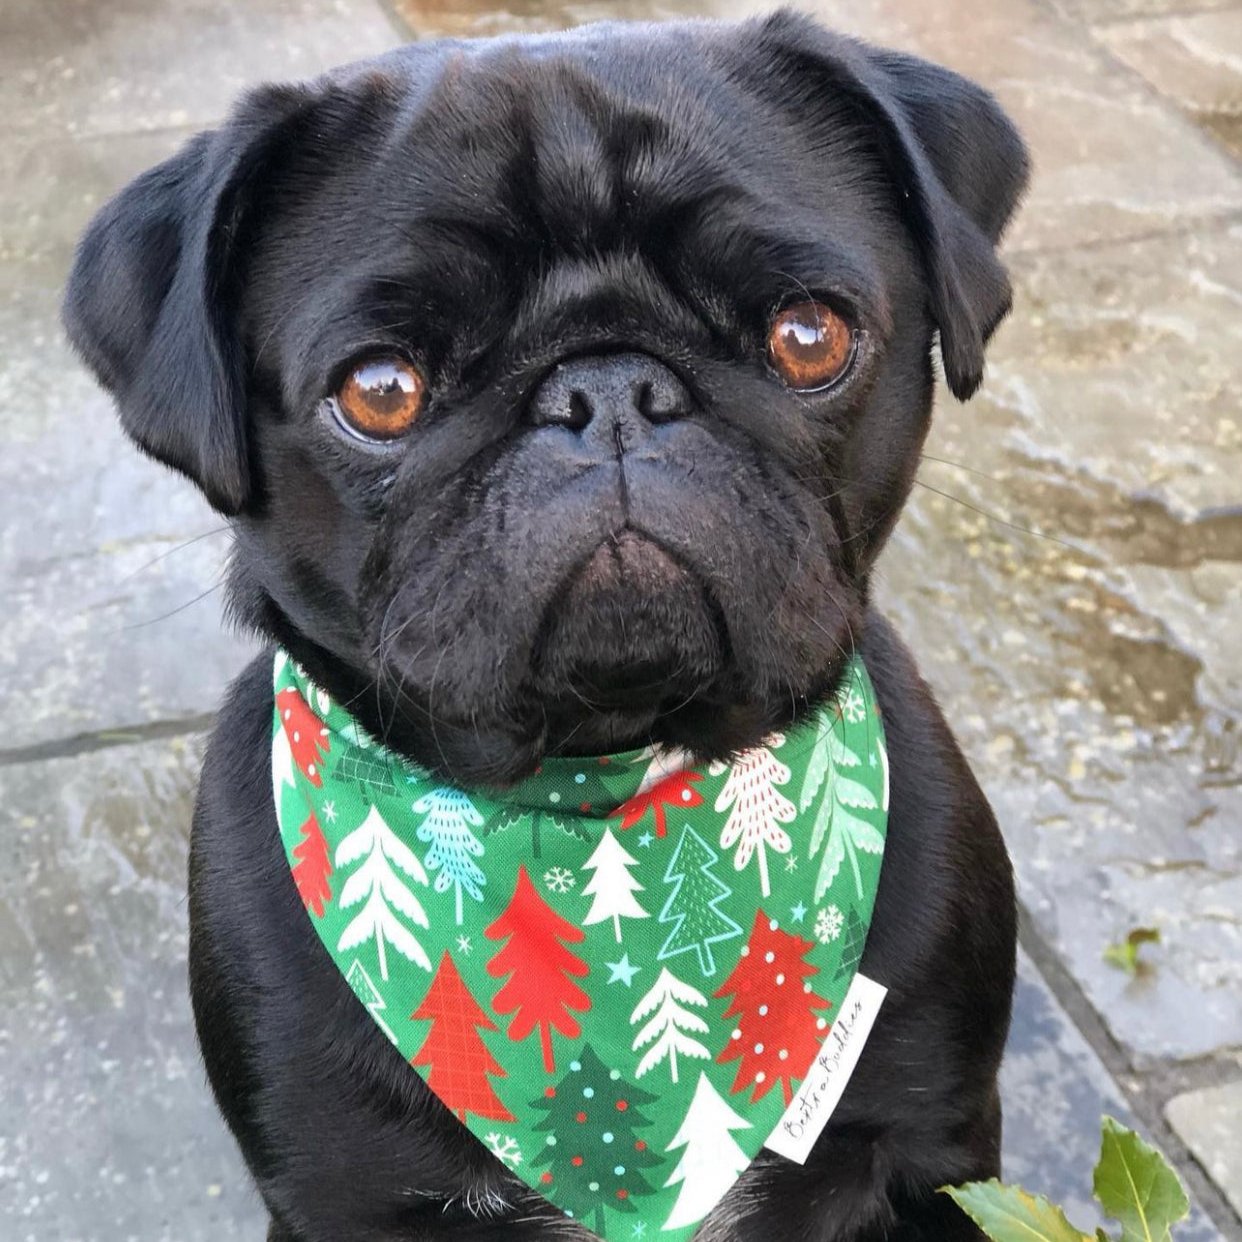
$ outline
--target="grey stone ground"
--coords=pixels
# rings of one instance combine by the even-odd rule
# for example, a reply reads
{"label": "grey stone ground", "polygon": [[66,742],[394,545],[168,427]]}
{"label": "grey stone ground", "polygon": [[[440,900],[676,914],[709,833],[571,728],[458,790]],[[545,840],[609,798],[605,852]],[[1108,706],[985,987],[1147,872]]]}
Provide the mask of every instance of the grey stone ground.
{"label": "grey stone ground", "polygon": [[[1238,385],[1242,311],[1242,9],[1239,0],[828,0],[808,6],[839,28],[938,58],[992,86],[1032,141],[1039,175],[1008,245],[1018,290],[1017,312],[998,337],[984,393],[966,408],[944,400],[918,492],[885,563],[884,595],[948,708],[1006,828],[1026,911],[1021,985],[1005,1079],[1008,1176],[1065,1202],[1083,1225],[1101,1111],[1136,1120],[1178,1161],[1201,1208],[1178,1240],[1242,1237],[1242,631],[1242,421]],[[304,75],[419,33],[536,29],[603,16],[672,16],[675,3],[415,3],[393,16],[373,0],[3,0],[0,21],[0,562],[8,623],[0,644],[0,831],[9,859],[0,888],[0,1237],[32,1240],[261,1238],[261,1213],[207,1096],[192,1039],[184,981],[184,858],[189,806],[206,715],[247,649],[220,631],[218,578],[228,540],[191,490],[134,454],[60,336],[55,307],[75,235],[104,196],[222,113],[238,90],[259,79]],[[1133,980],[1102,962],[1102,948],[1136,925],[1162,929],[1146,972]],[[680,10],[735,17],[753,6],[708,0]]]}

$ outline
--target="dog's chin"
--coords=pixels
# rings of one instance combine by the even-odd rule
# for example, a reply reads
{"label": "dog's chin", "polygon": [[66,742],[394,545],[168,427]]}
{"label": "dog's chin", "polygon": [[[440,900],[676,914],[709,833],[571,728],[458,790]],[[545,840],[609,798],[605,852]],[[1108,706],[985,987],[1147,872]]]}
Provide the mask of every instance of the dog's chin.
{"label": "dog's chin", "polygon": [[602,544],[556,593],[548,606],[532,660],[532,684],[546,722],[546,747],[553,753],[587,753],[618,749],[649,739],[658,720],[682,710],[719,679],[728,661],[728,637],[721,613],[704,582],[660,545],[638,532],[626,531]]}
{"label": "dog's chin", "polygon": [[661,547],[641,535],[627,533],[605,542],[551,600],[536,645],[532,666],[534,685],[546,702],[572,698],[591,708],[607,710],[659,711],[695,692],[718,675],[726,657],[727,640],[722,623],[704,585]]}
{"label": "dog's chin", "polygon": [[[785,643],[793,658],[774,662],[776,639],[749,613],[750,601],[716,597],[705,573],[649,536],[627,528],[595,547],[547,591],[524,675],[511,692],[482,698],[433,694],[411,675],[404,641],[384,648],[385,663],[359,682],[353,697],[359,717],[394,749],[458,785],[504,787],[529,775],[546,755],[604,754],[656,743],[681,749],[699,760],[718,759],[746,748],[805,715],[841,674],[848,635],[847,609],[837,608],[843,631],[833,635],[825,617],[808,628],[809,640]],[[442,686],[485,681],[473,665],[437,666]],[[740,631],[766,635],[759,650],[739,649],[729,616],[748,617]],[[487,661],[490,649],[475,645],[472,655]]]}

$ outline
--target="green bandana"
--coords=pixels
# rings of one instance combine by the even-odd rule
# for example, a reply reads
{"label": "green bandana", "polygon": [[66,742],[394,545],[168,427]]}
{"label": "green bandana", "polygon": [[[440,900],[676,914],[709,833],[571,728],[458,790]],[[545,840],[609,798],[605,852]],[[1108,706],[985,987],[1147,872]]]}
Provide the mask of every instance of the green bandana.
{"label": "green bandana", "polygon": [[841,1055],[859,1007],[843,1007],[866,941],[881,865],[888,804],[888,772],[881,725],[867,672],[855,658],[834,703],[807,725],[703,771],[676,752],[650,748],[602,757],[547,759],[531,778],[499,794],[449,787],[378,744],[284,653],[276,654],[272,777],[279,827],[297,888],[323,945],[377,1024],[450,1110],[509,1170],[607,1240],[687,1239],[779,1128],[801,1135],[827,1078],[850,1057]]}

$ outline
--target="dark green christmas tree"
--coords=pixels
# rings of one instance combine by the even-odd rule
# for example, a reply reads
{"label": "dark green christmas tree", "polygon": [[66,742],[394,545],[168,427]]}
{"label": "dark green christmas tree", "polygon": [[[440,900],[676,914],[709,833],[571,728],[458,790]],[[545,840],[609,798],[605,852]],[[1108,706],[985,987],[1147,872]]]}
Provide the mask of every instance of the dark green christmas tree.
{"label": "dark green christmas tree", "polygon": [[[608,756],[583,760],[579,770],[569,773],[567,788],[563,794],[558,790],[542,792],[539,785],[539,771],[530,779],[534,789],[541,791],[531,795],[531,804],[539,797],[548,799],[546,809],[531,805],[516,805],[491,822],[484,830],[485,835],[523,825],[528,826],[531,836],[531,853],[534,858],[542,857],[542,838],[545,830],[559,831],[584,841],[592,841],[599,835],[590,824],[583,824],[577,816],[584,815],[607,816],[624,796],[626,782],[633,783],[633,774],[624,768],[618,769]],[[523,803],[519,787],[517,799],[511,792],[510,802]]]}
{"label": "dark green christmas tree", "polygon": [[837,981],[843,978],[851,978],[859,966],[867,938],[867,929],[857,911],[852,906],[848,914],[844,934],[840,942],[841,954],[840,962],[834,977]]}
{"label": "dark green christmas tree", "polygon": [[634,1199],[654,1193],[641,1171],[661,1163],[637,1132],[652,1124],[641,1109],[656,1103],[658,1098],[623,1080],[619,1070],[607,1068],[590,1047],[585,1045],[563,1078],[530,1105],[546,1114],[533,1128],[547,1135],[545,1146],[530,1160],[534,1168],[546,1166],[537,1189],[564,1211],[601,1235],[605,1232],[605,1208],[626,1214],[635,1212]]}

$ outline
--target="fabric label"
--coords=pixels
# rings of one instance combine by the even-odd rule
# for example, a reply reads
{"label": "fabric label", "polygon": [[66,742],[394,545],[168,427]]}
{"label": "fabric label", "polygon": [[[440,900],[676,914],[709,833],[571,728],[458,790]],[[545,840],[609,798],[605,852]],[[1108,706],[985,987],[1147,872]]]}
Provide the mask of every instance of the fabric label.
{"label": "fabric label", "polygon": [[764,1144],[767,1148],[800,1164],[805,1163],[815,1143],[834,1112],[853,1073],[887,992],[885,987],[857,972],[819,1053],[794,1095],[792,1102]]}

